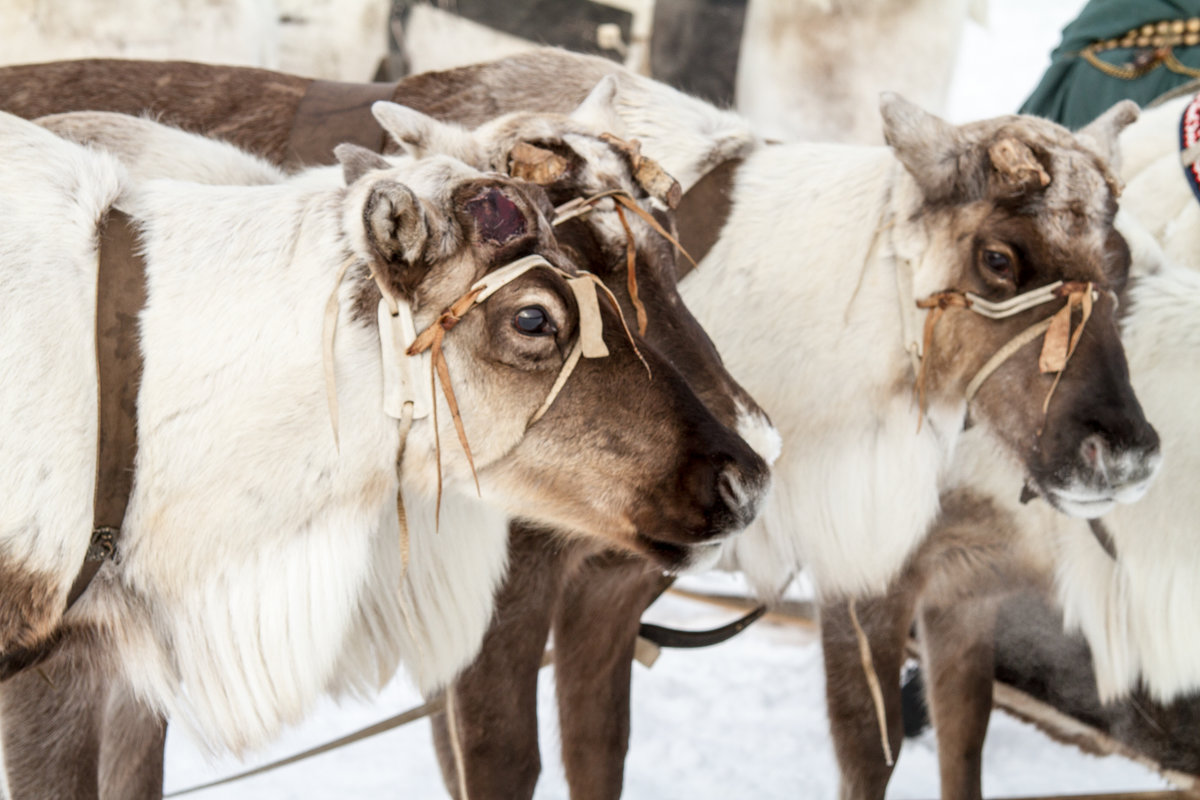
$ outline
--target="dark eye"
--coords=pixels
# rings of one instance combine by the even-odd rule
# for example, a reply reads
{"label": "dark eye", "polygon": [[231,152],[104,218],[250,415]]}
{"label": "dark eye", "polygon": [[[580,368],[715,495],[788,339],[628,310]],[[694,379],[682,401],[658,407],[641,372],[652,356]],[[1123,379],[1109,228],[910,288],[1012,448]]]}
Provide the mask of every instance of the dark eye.
{"label": "dark eye", "polygon": [[553,335],[557,330],[546,311],[539,306],[529,306],[519,310],[514,317],[513,324],[516,329],[523,334],[531,336],[544,336]]}
{"label": "dark eye", "polygon": [[985,267],[998,276],[1005,278],[1011,278],[1013,275],[1013,263],[1012,258],[1009,254],[995,250],[985,249],[982,254],[982,260]]}

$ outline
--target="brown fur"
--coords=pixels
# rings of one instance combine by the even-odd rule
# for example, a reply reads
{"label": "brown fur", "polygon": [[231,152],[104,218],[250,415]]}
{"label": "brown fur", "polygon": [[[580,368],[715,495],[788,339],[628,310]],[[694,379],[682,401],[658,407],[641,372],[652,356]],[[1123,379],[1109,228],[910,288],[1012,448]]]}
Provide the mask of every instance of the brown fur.
{"label": "brown fur", "polygon": [[[940,520],[885,597],[859,602],[859,615],[868,636],[890,723],[892,752],[898,756],[902,741],[899,672],[905,658],[904,649],[914,617],[919,619],[932,715],[937,731],[944,798],[978,798],[979,756],[991,708],[992,632],[998,600],[1018,587],[1037,585],[1044,573],[1039,565],[1021,562],[1009,543],[1013,535],[989,501],[962,489],[945,496]],[[882,800],[892,770],[883,761],[875,715],[853,632],[841,603],[823,605],[821,615],[830,723],[842,778],[842,800]]]}
{"label": "brown fur", "polygon": [[310,80],[254,68],[232,68],[185,62],[150,62],[89,59],[33,65],[11,66],[0,69],[0,108],[27,119],[76,110],[104,110],[136,115],[148,114],[163,122],[196,132],[228,140],[277,164],[286,161],[288,136],[296,109]]}
{"label": "brown fur", "polygon": [[[536,712],[536,685],[539,662],[551,628],[554,633],[554,668],[559,700],[562,755],[572,798],[595,800],[620,797],[629,735],[630,672],[641,614],[671,581],[642,560],[599,551],[584,542],[568,544],[561,549],[546,547],[540,536],[517,525],[510,536],[514,566],[497,598],[497,612],[480,657],[455,680],[458,728],[465,753],[467,791],[472,800],[532,797],[540,766]],[[444,719],[435,722],[435,739],[447,789],[457,798],[458,778]]]}
{"label": "brown fur", "polygon": [[76,628],[65,633],[61,646],[36,670],[29,670],[9,680],[0,696],[0,716],[4,721],[4,751],[9,785],[14,797],[67,797],[80,799],[117,800],[162,797],[162,749],[165,742],[165,722],[132,698],[126,686],[112,680],[101,637],[94,629]]}
{"label": "brown fur", "polygon": [[6,644],[6,654],[15,650],[34,648],[51,636],[61,620],[62,612],[66,594],[65,587],[60,587],[57,578],[50,575],[33,573],[5,560],[0,560],[0,640]]}
{"label": "brown fur", "polygon": [[[136,61],[110,58],[0,67],[0,109],[28,119],[71,111],[98,110],[149,116],[182,129],[227,140],[274,163],[287,164],[289,136],[296,111],[311,79],[256,68],[216,66],[182,61]],[[440,119],[452,119],[471,128],[508,111],[523,109],[568,112],[579,104],[598,80],[619,67],[605,59],[554,51],[539,51],[492,63],[410,77],[399,85],[393,99]],[[544,79],[548,71],[558,74],[551,87]],[[364,124],[375,126],[374,121],[364,117]]]}

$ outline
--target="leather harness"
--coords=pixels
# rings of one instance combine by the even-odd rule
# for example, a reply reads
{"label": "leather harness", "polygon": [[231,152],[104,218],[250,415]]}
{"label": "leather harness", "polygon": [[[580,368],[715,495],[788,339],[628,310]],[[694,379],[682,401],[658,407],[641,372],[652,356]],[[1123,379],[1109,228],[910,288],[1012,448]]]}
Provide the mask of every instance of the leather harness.
{"label": "leather harness", "polygon": [[[113,207],[100,225],[95,318],[96,359],[98,382],[98,433],[91,542],[82,565],[68,592],[64,613],[80,599],[102,566],[116,551],[132,488],[137,447],[137,398],[142,371],[142,354],[138,342],[138,317],[146,302],[145,262],[137,248],[137,237],[128,215]],[[289,139],[289,158],[294,166],[334,163],[333,147],[348,141],[381,153],[388,138],[369,110],[376,100],[391,100],[398,84],[364,84],[314,80],[309,86],[298,108]],[[29,648],[17,648],[0,657],[0,682],[46,659],[62,639],[61,627],[45,640]]]}
{"label": "leather harness", "polygon": [[[98,418],[97,453],[91,542],[82,565],[68,593],[64,614],[82,596],[102,565],[115,552],[132,488],[136,453],[137,397],[142,370],[142,355],[138,340],[138,317],[146,301],[145,263],[137,248],[137,238],[127,214],[113,207],[100,224],[95,324]],[[31,647],[14,649],[0,658],[0,680],[5,680],[47,658],[64,638],[61,627],[48,638]]]}

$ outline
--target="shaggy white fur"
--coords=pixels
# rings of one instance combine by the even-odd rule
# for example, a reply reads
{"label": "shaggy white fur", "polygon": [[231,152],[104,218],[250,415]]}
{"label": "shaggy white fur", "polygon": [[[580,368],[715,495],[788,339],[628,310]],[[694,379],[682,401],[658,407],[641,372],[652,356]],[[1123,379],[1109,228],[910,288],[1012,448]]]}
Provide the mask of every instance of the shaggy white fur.
{"label": "shaggy white fur", "polygon": [[[773,489],[757,523],[728,547],[732,557],[724,564],[742,569],[761,593],[775,592],[803,565],[821,593],[867,593],[884,588],[938,511],[938,478],[961,424],[963,405],[933,405],[919,434],[911,387],[911,361],[905,351],[892,243],[899,235],[876,238],[861,223],[882,224],[894,202],[901,209],[916,191],[885,149],[850,149],[834,145],[794,145],[761,150],[749,157],[733,191],[737,201],[723,235],[702,266],[683,281],[684,298],[723,352],[735,376],[769,412],[784,441]],[[928,263],[917,292],[946,283],[945,265]],[[871,346],[854,349],[853,380],[846,380],[849,354],[840,339],[852,328],[854,340]],[[797,193],[797,186],[839,186],[837,192]],[[778,257],[804,241],[804,260]],[[778,321],[765,332],[754,320]],[[785,216],[778,213],[782,198],[787,198]],[[772,338],[770,348],[761,344],[764,333]],[[804,292],[780,290],[803,284]]]}
{"label": "shaggy white fur", "polygon": [[[1187,388],[1197,383],[1196,358],[1200,345],[1200,205],[1187,185],[1179,159],[1178,130],[1181,113],[1191,98],[1181,98],[1147,112],[1122,135],[1124,191],[1121,210],[1132,217],[1122,232],[1142,245],[1135,249],[1135,275],[1123,335],[1133,381],[1147,415],[1161,434],[1165,465],[1155,485],[1137,505],[1119,508],[1103,518],[1119,554],[1115,563],[1082,536],[1063,536],[1062,555],[1057,566],[1058,594],[1068,624],[1081,630],[1090,643],[1101,697],[1109,699],[1129,693],[1140,681],[1162,701],[1200,688],[1200,647],[1192,630],[1200,602],[1194,586],[1200,563],[1193,541],[1194,520],[1200,515],[1200,496],[1193,485],[1200,468],[1200,432]],[[1147,232],[1163,248],[1159,252],[1146,243]]]}
{"label": "shaggy white fur", "polygon": [[[1180,116],[1191,98],[1179,98],[1144,113],[1137,123],[1127,128],[1120,138],[1123,156],[1122,175],[1127,185],[1121,199],[1122,209],[1137,218],[1158,242],[1166,259],[1181,266],[1200,270],[1200,205],[1184,178],[1179,151],[1179,132]],[[1153,267],[1142,264],[1139,269],[1144,271]]]}

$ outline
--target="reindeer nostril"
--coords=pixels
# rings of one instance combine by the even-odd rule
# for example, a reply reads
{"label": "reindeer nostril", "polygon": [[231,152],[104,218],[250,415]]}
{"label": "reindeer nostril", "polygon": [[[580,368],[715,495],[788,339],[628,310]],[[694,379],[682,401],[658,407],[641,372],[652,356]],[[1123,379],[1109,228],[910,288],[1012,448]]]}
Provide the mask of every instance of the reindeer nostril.
{"label": "reindeer nostril", "polygon": [[739,476],[731,467],[727,467],[721,471],[718,480],[718,491],[721,497],[729,508],[735,511],[739,511],[747,505],[748,498]]}
{"label": "reindeer nostril", "polygon": [[1080,446],[1080,451],[1083,459],[1087,466],[1093,469],[1097,469],[1101,467],[1105,450],[1105,446],[1102,438],[1097,434],[1092,434],[1084,439]]}

